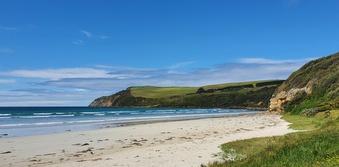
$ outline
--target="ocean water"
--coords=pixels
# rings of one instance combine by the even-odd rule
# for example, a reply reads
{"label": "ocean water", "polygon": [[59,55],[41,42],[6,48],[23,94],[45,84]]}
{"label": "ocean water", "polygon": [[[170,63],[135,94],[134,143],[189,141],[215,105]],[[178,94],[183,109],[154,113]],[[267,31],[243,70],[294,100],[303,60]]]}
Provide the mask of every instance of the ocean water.
{"label": "ocean water", "polygon": [[190,119],[223,116],[228,116],[244,114],[250,114],[257,113],[258,111],[242,109],[187,109],[165,108],[158,109],[150,108],[100,108],[78,107],[0,107],[0,138],[37,135],[66,132],[72,131],[87,130],[119,126],[123,124],[150,121],[173,120]]}

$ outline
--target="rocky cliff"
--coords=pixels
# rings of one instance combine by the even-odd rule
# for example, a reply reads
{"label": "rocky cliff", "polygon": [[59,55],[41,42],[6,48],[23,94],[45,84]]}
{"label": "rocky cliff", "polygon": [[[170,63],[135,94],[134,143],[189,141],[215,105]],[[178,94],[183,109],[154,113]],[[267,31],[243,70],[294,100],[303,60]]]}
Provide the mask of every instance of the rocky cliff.
{"label": "rocky cliff", "polygon": [[310,112],[313,113],[329,110],[334,108],[338,108],[339,102],[339,53],[337,53],[332,55],[315,60],[308,63],[292,74],[282,85],[277,88],[270,100],[270,104],[269,109],[272,112],[282,112],[286,111],[289,112],[310,114]]}

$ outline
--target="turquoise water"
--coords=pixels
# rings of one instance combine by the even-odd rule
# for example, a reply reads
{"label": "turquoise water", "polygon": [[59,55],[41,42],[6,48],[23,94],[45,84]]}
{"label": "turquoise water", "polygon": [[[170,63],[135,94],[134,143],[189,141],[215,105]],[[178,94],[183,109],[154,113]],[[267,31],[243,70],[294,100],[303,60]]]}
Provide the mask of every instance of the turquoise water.
{"label": "turquoise water", "polygon": [[240,109],[186,109],[164,108],[159,109],[149,108],[100,108],[78,107],[0,107],[0,137],[10,137],[25,136],[47,134],[73,131],[86,130],[101,128],[118,126],[122,124],[138,122],[162,120],[173,120],[190,119],[210,117],[226,116],[255,113],[259,111]]}

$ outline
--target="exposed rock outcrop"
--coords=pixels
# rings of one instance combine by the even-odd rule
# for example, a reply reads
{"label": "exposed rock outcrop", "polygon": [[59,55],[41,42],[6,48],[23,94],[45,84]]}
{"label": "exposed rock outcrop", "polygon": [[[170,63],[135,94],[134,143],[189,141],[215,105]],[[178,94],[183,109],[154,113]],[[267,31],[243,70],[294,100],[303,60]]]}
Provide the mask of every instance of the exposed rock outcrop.
{"label": "exposed rock outcrop", "polygon": [[293,88],[287,91],[284,91],[278,92],[275,96],[270,99],[270,104],[269,111],[274,112],[279,112],[279,113],[284,111],[284,105],[288,103],[289,102],[299,99],[303,97],[311,94],[311,87],[305,87],[301,88]]}
{"label": "exposed rock outcrop", "polygon": [[[325,105],[332,105],[328,108],[335,108],[339,102],[339,52],[330,56],[324,57],[310,62],[306,64],[301,68],[295,72],[280,86],[277,89],[270,100],[269,111],[274,112],[284,112],[286,107],[290,105],[290,109],[296,108],[299,104],[299,109],[300,108],[306,109],[312,107],[317,107]],[[308,99],[309,103],[305,103]],[[301,108],[300,104],[302,104]]]}

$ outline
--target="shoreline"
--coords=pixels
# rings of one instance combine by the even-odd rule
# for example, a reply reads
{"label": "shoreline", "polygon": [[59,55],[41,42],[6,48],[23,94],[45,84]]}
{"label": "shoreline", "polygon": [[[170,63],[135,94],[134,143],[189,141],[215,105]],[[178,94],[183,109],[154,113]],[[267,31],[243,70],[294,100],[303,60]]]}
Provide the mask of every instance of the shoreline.
{"label": "shoreline", "polygon": [[[208,113],[204,114],[184,115],[162,116],[156,117],[150,118],[152,117],[145,117],[130,119],[131,120],[109,121],[110,120],[105,121],[97,120],[93,122],[88,122],[69,124],[65,124],[61,123],[56,125],[48,124],[45,126],[20,127],[16,128],[6,128],[0,129],[1,133],[0,138],[15,138],[22,137],[43,135],[58,134],[69,132],[75,132],[88,131],[107,128],[114,128],[118,127],[135,125],[152,123],[165,122],[180,121],[202,119],[211,118],[230,117],[234,117],[244,115],[250,115],[262,113],[264,111],[250,110],[245,112],[225,113]],[[39,131],[39,133],[25,134],[28,131]]]}
{"label": "shoreline", "polygon": [[116,124],[114,123],[106,123],[102,125],[105,126],[109,126],[113,124],[113,126],[111,127],[102,127],[97,129],[113,128],[120,127],[125,127],[139,125],[151,124],[158,123],[174,122],[187,121],[194,120],[207,119],[218,118],[235,117],[244,116],[248,115],[248,116],[252,115],[261,114],[266,114],[264,113],[259,113],[262,111],[260,111],[251,113],[250,112],[244,113],[224,114],[216,115],[212,115],[204,117],[190,117],[184,118],[186,117],[180,118],[176,118],[162,119],[156,120],[158,119],[152,120],[143,120],[131,122],[121,123]]}
{"label": "shoreline", "polygon": [[68,167],[85,166],[162,166],[170,167],[179,166],[196,166],[220,159],[218,154],[221,150],[218,148],[221,144],[235,140],[276,135],[283,135],[293,131],[287,128],[289,123],[281,119],[279,115],[262,113],[246,115],[214,118],[205,118],[185,120],[150,122],[139,124],[130,124],[119,127],[98,129],[94,130],[70,132],[54,134],[0,139],[0,149],[1,159],[0,166],[10,166],[15,163],[15,166],[64,166]]}

